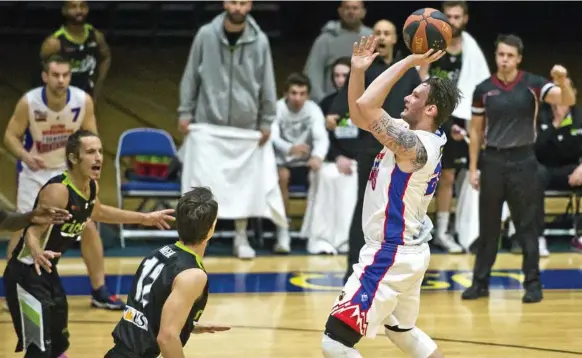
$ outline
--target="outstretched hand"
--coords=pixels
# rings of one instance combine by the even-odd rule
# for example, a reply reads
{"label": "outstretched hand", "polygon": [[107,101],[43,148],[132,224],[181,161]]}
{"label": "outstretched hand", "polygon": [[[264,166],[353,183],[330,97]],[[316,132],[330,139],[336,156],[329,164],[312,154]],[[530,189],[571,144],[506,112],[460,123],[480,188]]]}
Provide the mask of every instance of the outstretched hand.
{"label": "outstretched hand", "polygon": [[426,53],[422,54],[412,54],[408,56],[408,58],[414,66],[426,66],[429,64],[438,60],[445,55],[446,51],[442,50],[435,51],[434,49],[429,49]]}
{"label": "outstretched hand", "polygon": [[71,218],[71,214],[66,210],[59,208],[48,207],[43,205],[38,205],[33,211],[29,213],[30,217],[30,221],[34,224],[61,224],[65,222]]}
{"label": "outstretched hand", "polygon": [[351,68],[365,71],[372,63],[379,53],[375,51],[378,41],[373,35],[367,36],[369,37],[362,36],[359,45],[356,41],[353,45],[353,51],[351,59]]}
{"label": "outstretched hand", "polygon": [[175,221],[175,217],[174,217],[169,214],[173,214],[175,210],[173,209],[166,209],[162,210],[153,212],[145,214],[144,218],[141,224],[145,226],[155,226],[159,229],[162,230],[166,229],[170,229],[170,225],[167,223],[170,222]]}

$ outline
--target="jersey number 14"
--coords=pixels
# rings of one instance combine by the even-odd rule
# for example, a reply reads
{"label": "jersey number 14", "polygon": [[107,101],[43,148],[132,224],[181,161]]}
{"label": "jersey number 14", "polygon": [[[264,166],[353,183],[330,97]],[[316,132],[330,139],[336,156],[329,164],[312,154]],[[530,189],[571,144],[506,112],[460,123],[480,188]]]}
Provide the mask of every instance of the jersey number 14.
{"label": "jersey number 14", "polygon": [[165,265],[165,263],[159,262],[159,258],[153,257],[144,261],[142,270],[136,286],[136,292],[134,298],[137,302],[140,302],[141,306],[145,308],[145,307],[149,302],[149,295],[152,286],[156,280],[159,276]]}

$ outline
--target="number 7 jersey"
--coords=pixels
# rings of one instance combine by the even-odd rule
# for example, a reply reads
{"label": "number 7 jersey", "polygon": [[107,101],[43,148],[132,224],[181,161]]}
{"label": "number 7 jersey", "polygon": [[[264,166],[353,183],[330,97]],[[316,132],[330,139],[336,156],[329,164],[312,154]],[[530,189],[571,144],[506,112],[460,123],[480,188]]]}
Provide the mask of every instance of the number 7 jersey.
{"label": "number 7 jersey", "polygon": [[66,158],[65,151],[66,144],[69,136],[80,128],[85,116],[86,100],[86,93],[81,89],[71,86],[67,90],[67,99],[65,107],[60,112],[55,112],[48,107],[48,102],[46,92],[46,87],[42,86],[31,90],[25,94],[28,105],[29,117],[29,123],[28,128],[33,142],[31,150],[32,155],[37,155],[43,158],[44,162],[48,169],[58,169],[64,167]]}
{"label": "number 7 jersey", "polygon": [[363,231],[366,238],[375,241],[398,245],[416,245],[430,240],[430,229],[432,224],[426,215],[429,204],[435,192],[441,170],[442,149],[447,140],[446,135],[440,130],[432,132],[413,130],[426,149],[428,159],[423,168],[413,173],[402,172],[396,163],[395,155],[385,147],[376,157],[369,176],[364,198],[362,214]]}
{"label": "number 7 jersey", "polygon": [[[174,279],[183,271],[195,268],[204,270],[202,262],[196,254],[180,242],[174,243],[176,244],[164,246],[156,250],[142,261],[135,275],[133,285],[127,299],[127,303],[122,317],[112,333],[116,346],[132,352],[137,356],[144,358],[155,358],[159,356],[160,350],[157,341],[163,307],[172,290]],[[183,310],[189,310],[188,317],[180,334],[182,346],[186,344],[196,323],[200,318],[205,308],[208,298],[208,281],[202,294],[194,303],[192,307],[184,307]]]}

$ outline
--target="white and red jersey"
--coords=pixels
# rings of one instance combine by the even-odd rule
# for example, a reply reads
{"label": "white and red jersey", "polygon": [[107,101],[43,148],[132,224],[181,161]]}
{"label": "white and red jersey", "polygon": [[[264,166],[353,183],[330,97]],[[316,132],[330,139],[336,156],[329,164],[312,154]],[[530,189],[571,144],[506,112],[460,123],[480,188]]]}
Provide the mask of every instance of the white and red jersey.
{"label": "white and red jersey", "polygon": [[25,94],[28,105],[29,113],[29,123],[28,130],[32,140],[32,145],[30,152],[43,158],[45,164],[48,169],[64,168],[66,164],[65,151],[66,144],[69,136],[80,128],[85,116],[86,100],[86,93],[80,89],[69,85],[67,92],[67,101],[65,107],[59,112],[55,112],[50,109],[47,104],[46,88],[44,86],[33,89]]}
{"label": "white and red jersey", "polygon": [[428,157],[426,164],[423,168],[413,173],[402,172],[396,164],[395,155],[386,146],[376,157],[368,181],[364,197],[362,217],[363,232],[366,238],[378,242],[384,242],[397,245],[417,245],[430,239],[430,231],[423,229],[429,225],[425,221],[430,220],[426,215],[428,207],[436,189],[441,170],[441,163],[442,149],[447,140],[446,135],[440,130],[433,132],[414,130],[426,149]]}

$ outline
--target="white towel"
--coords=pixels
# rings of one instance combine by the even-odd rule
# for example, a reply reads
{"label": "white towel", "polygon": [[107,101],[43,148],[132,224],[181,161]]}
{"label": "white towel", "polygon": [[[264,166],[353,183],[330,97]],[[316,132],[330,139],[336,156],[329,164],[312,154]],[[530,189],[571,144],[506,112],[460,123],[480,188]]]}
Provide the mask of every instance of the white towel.
{"label": "white towel", "polygon": [[308,194],[307,207],[303,220],[301,232],[301,237],[308,237],[307,251],[312,254],[343,252],[342,247],[347,249],[350,227],[357,200],[358,191],[357,162],[352,160],[352,175],[346,175],[339,172],[335,163],[328,162],[323,164],[319,171],[310,173],[310,186]]}
{"label": "white towel", "polygon": [[271,219],[277,226],[288,227],[281,191],[278,184],[278,176],[273,148],[270,141],[259,148],[258,144],[261,134],[257,131],[207,124],[193,124],[189,127],[189,133],[180,151],[180,155],[183,164],[182,175],[182,192],[188,191],[192,186],[206,186],[211,188],[219,205],[218,218],[223,219],[243,219],[251,217],[259,217]]}
{"label": "white towel", "polygon": [[462,94],[462,99],[452,114],[453,116],[467,120],[471,120],[471,109],[473,93],[476,86],[486,79],[490,77],[490,73],[486,59],[481,49],[475,39],[464,30],[462,33],[462,63],[461,70],[459,74],[458,87]]}

